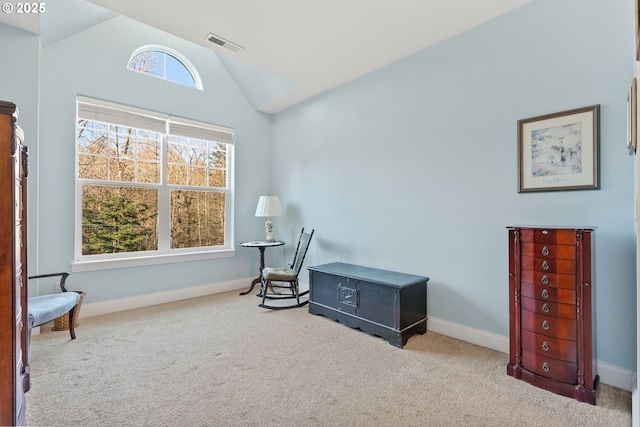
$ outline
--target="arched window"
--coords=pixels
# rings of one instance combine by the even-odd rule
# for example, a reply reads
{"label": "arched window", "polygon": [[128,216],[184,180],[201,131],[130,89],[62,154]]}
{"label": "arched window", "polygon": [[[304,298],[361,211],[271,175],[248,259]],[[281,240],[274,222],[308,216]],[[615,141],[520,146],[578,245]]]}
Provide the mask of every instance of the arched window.
{"label": "arched window", "polygon": [[131,70],[143,73],[191,87],[202,89],[202,83],[198,74],[193,65],[182,55],[178,52],[165,46],[152,45],[142,47],[136,50],[132,55],[129,61],[127,68]]}

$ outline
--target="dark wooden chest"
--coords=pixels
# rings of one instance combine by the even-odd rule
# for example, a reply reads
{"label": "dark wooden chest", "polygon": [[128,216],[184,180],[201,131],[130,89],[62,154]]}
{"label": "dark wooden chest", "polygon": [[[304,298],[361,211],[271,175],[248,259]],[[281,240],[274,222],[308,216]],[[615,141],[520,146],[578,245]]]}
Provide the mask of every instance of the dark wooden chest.
{"label": "dark wooden chest", "polygon": [[336,262],[317,266],[309,267],[310,283],[309,312],[336,320],[346,325],[383,338],[396,347],[403,347],[409,337],[417,333],[422,334],[426,333],[427,277],[413,275]]}

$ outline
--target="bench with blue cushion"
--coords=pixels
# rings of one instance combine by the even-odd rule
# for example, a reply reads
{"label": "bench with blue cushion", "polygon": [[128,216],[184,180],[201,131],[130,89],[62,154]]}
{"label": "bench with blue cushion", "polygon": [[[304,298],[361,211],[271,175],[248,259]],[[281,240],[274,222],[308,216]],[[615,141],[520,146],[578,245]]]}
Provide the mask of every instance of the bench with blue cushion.
{"label": "bench with blue cushion", "polygon": [[70,273],[54,273],[48,274],[29,276],[29,279],[37,279],[41,278],[61,276],[60,283],[60,287],[62,292],[28,298],[27,307],[28,314],[29,330],[49,322],[69,312],[69,328],[71,339],[75,339],[75,311],[81,296],[76,292],[68,291],[65,286],[65,281]]}

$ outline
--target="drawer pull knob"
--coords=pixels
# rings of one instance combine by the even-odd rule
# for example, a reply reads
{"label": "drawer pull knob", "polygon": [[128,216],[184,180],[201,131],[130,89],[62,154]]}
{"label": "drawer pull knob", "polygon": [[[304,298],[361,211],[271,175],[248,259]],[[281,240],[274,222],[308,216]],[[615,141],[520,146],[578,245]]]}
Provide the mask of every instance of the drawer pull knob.
{"label": "drawer pull knob", "polygon": [[549,269],[549,265],[548,261],[544,260],[546,261],[543,261],[542,265],[542,269],[546,271],[547,270]]}
{"label": "drawer pull knob", "polygon": [[549,293],[547,289],[543,289],[543,291],[541,293],[542,297],[546,299],[547,298],[549,297]]}
{"label": "drawer pull knob", "polygon": [[547,275],[543,275],[542,279],[541,280],[544,285],[545,283],[545,285],[549,283],[549,279]]}
{"label": "drawer pull knob", "polygon": [[548,230],[542,230],[542,232],[541,230],[542,234],[546,235],[550,233],[549,232]]}
{"label": "drawer pull knob", "polygon": [[548,351],[549,349],[549,347],[548,342],[544,341],[542,345],[542,349],[545,351]]}
{"label": "drawer pull knob", "polygon": [[542,366],[542,368],[545,372],[549,372],[550,368],[547,362],[544,362]]}
{"label": "drawer pull knob", "polygon": [[542,307],[542,311],[546,313],[548,313],[550,309],[549,308],[548,304],[546,303],[544,303]]}
{"label": "drawer pull knob", "polygon": [[542,249],[542,255],[547,256],[549,255],[549,251],[548,247],[544,246]]}
{"label": "drawer pull knob", "polygon": [[542,328],[546,330],[549,330],[550,326],[548,322],[546,320],[542,322]]}

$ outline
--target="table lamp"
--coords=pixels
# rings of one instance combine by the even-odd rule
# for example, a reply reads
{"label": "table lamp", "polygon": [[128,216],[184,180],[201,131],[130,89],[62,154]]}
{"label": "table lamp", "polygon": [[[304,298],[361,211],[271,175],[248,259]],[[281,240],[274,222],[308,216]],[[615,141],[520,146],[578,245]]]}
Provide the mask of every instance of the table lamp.
{"label": "table lamp", "polygon": [[273,241],[275,240],[273,232],[273,224],[271,217],[277,216],[281,216],[282,214],[281,208],[278,196],[273,196],[269,195],[267,196],[260,196],[258,204],[255,215],[257,217],[268,217],[267,221],[265,222],[266,236],[266,241]]}

